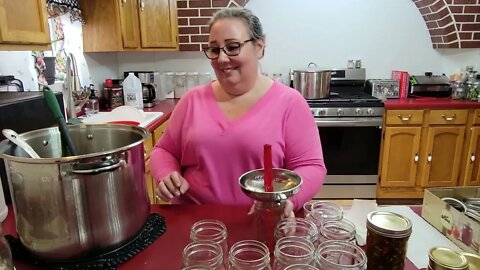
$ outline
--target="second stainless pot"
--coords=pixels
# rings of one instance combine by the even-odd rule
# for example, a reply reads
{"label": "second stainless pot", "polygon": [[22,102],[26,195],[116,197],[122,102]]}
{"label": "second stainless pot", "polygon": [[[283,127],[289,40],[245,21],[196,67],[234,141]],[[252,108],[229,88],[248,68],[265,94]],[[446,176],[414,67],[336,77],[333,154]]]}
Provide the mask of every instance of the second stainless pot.
{"label": "second stainless pot", "polygon": [[144,141],[148,136],[148,131],[141,127],[122,125],[82,125],[68,126],[79,155],[63,157],[61,138],[58,128],[46,128],[20,134],[39,154],[41,158],[31,158],[22,150],[5,140],[0,143],[0,155],[5,161],[15,215],[17,233],[23,245],[34,254],[44,260],[67,261],[90,257],[113,250],[127,243],[137,236],[143,227],[148,217],[150,208],[145,186]]}
{"label": "second stainless pot", "polygon": [[[299,91],[306,99],[315,99],[328,98],[330,93],[330,88],[331,70],[321,70],[317,69],[315,63],[310,63],[307,69],[296,69],[292,70],[293,74],[293,87]],[[314,65],[314,67],[311,66]]]}

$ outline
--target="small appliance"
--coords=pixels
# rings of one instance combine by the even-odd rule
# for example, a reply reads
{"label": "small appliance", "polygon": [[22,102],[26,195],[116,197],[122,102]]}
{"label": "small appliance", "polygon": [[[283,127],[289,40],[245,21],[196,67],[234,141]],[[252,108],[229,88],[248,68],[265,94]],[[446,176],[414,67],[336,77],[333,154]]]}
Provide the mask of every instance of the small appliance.
{"label": "small appliance", "polygon": [[425,72],[425,75],[412,75],[410,78],[411,88],[410,86],[409,96],[416,97],[447,97],[451,96],[452,90],[450,86],[449,79],[446,75],[434,75],[430,72]]}
{"label": "small appliance", "polygon": [[367,80],[367,84],[365,89],[367,93],[371,94],[373,96],[383,100],[393,98],[399,98],[399,83],[397,80],[387,79],[369,79],[371,80]]}
{"label": "small appliance", "polygon": [[143,104],[144,108],[149,108],[155,106],[157,99],[157,86],[155,82],[156,77],[159,77],[159,73],[158,72],[150,71],[126,71],[128,72],[124,72],[124,77],[128,76],[128,73],[132,73],[139,78],[142,84]]}

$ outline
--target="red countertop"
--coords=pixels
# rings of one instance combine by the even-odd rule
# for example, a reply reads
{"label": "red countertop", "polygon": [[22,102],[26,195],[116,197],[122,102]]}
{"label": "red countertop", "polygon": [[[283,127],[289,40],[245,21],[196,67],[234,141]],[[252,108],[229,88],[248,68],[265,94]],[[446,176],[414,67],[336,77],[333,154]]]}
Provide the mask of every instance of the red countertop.
{"label": "red countertop", "polygon": [[476,108],[480,108],[480,102],[473,101],[459,100],[453,100],[450,98],[432,98],[427,97],[423,98],[418,98],[396,99],[388,99],[384,101],[384,105],[385,109],[461,109]]}
{"label": "red countertop", "polygon": [[[228,242],[229,246],[236,242],[246,239],[255,239],[254,221],[253,217],[247,215],[250,206],[203,205],[152,205],[151,212],[158,213],[164,217],[167,227],[166,232],[162,235],[151,245],[128,261],[119,266],[119,270],[139,269],[146,270],[156,270],[160,269],[171,270],[181,269],[183,248],[188,244],[191,226],[197,221],[203,219],[218,219],[226,224],[228,232]],[[5,234],[15,235],[15,222],[11,204],[7,218],[2,225]],[[19,261],[15,261],[14,263],[17,270],[22,270],[39,269],[38,267]],[[404,270],[419,270],[406,258]],[[304,216],[300,212],[298,216]]]}

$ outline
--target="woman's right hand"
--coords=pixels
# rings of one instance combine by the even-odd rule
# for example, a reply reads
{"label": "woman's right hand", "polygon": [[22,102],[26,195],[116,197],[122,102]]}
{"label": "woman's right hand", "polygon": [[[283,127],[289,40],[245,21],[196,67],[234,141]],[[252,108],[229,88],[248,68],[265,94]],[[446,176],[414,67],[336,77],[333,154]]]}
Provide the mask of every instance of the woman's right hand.
{"label": "woman's right hand", "polygon": [[171,200],[172,198],[177,197],[185,193],[189,189],[189,185],[185,178],[177,172],[173,172],[163,178],[158,184],[157,191],[157,196],[162,200],[167,202]]}

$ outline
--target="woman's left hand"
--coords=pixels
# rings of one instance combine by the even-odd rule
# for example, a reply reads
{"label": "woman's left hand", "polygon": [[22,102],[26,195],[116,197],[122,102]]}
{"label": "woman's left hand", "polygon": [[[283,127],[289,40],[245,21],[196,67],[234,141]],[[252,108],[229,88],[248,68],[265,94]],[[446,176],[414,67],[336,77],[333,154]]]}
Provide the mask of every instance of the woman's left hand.
{"label": "woman's left hand", "polygon": [[[284,206],[283,213],[281,218],[293,218],[295,217],[294,210],[294,206],[292,201],[288,200],[286,200]],[[255,211],[255,205],[252,205],[252,206],[249,211],[248,214],[249,215],[253,214]]]}

